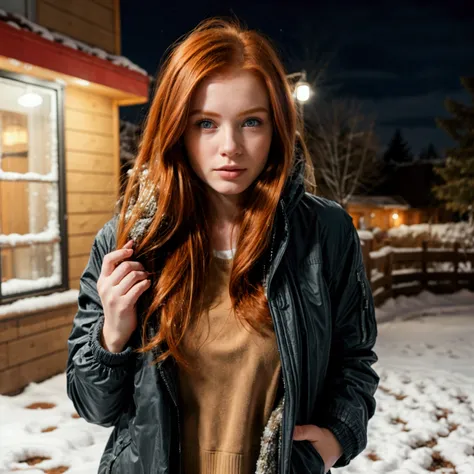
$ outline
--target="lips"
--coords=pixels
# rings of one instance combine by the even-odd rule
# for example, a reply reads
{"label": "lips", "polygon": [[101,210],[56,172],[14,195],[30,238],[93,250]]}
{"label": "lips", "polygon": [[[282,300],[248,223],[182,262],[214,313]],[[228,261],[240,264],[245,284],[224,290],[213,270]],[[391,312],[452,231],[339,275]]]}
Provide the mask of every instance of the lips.
{"label": "lips", "polygon": [[216,170],[219,171],[231,171],[229,172],[236,171],[244,171],[244,168],[235,167],[231,166],[225,166],[220,168]]}
{"label": "lips", "polygon": [[219,175],[221,179],[228,180],[233,180],[239,178],[246,170],[245,168],[241,168],[230,166],[226,166],[215,170],[217,171],[215,172]]}

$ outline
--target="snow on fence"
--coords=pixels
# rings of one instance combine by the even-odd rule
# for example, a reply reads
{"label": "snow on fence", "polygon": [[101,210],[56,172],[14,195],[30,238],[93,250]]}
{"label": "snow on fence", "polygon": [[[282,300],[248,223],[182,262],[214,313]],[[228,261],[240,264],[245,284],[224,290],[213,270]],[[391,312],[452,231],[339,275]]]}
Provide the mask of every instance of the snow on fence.
{"label": "snow on fence", "polygon": [[474,251],[462,249],[458,243],[454,244],[452,248],[429,248],[428,242],[424,241],[420,248],[406,248],[384,247],[377,251],[372,251],[373,245],[373,240],[363,240],[362,248],[367,276],[371,284],[375,305],[379,306],[387,299],[401,295],[414,295],[426,290],[435,293],[451,293],[464,288],[474,291]]}

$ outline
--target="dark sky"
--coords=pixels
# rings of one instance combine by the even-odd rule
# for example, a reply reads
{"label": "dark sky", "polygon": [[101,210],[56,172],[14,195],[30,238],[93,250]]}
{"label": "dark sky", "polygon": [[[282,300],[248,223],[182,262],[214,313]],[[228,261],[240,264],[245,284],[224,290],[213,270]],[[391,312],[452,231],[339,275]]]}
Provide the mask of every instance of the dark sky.
{"label": "dark sky", "polygon": [[[447,116],[443,103],[447,96],[465,102],[469,99],[458,79],[463,75],[474,75],[474,0],[398,1],[377,0],[279,1],[243,1],[121,0],[122,30],[122,54],[154,75],[167,48],[182,35],[210,16],[236,16],[251,28],[255,28],[270,37],[278,48],[288,72],[295,72],[305,68],[316,87],[319,97],[354,98],[362,101],[365,113],[375,116],[378,134],[382,146],[386,145],[397,127],[402,129],[403,134],[415,154],[432,142],[441,151],[452,143],[447,135],[436,127],[434,117]],[[146,106],[123,108],[122,118],[139,123],[146,114]],[[318,107],[317,97],[306,107]]]}

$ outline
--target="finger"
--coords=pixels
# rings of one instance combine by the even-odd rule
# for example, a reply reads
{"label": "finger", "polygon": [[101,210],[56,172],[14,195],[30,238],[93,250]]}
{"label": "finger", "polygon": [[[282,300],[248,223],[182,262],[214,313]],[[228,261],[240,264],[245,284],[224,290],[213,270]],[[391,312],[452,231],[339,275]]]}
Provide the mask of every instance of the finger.
{"label": "finger", "polygon": [[143,280],[135,284],[124,297],[125,298],[127,299],[129,305],[135,305],[139,297],[150,287],[151,283],[151,281],[147,279],[148,280]]}
{"label": "finger", "polygon": [[101,272],[103,276],[107,277],[107,276],[111,275],[117,265],[124,260],[131,257],[133,253],[133,249],[128,247],[126,248],[124,248],[110,252],[110,253],[106,254],[103,260]]}
{"label": "finger", "polygon": [[126,275],[116,287],[115,290],[121,296],[125,295],[132,288],[134,284],[143,280],[147,279],[149,275],[147,271],[134,270]]}
{"label": "finger", "polygon": [[132,239],[131,239],[121,248],[127,248],[129,249],[133,248],[134,244],[134,240]]}
{"label": "finger", "polygon": [[321,431],[319,427],[315,425],[299,425],[294,427],[293,440],[298,441],[307,440],[312,442],[316,442],[320,441],[321,437]]}
{"label": "finger", "polygon": [[141,263],[136,261],[124,261],[119,264],[112,273],[109,277],[109,281],[112,286],[119,285],[124,278],[131,272],[136,271],[145,271],[145,269]]}

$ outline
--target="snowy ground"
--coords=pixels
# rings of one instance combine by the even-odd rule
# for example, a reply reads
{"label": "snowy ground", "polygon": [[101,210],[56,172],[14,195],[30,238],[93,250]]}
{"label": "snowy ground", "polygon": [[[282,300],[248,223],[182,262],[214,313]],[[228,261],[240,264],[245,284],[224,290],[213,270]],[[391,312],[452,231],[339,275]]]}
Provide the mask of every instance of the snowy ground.
{"label": "snowy ground", "polygon": [[[366,450],[346,468],[332,470],[333,474],[420,474],[433,472],[449,474],[474,474],[474,294],[462,292],[449,296],[435,296],[427,293],[411,298],[402,297],[388,303],[378,310],[379,334],[376,349],[380,361],[374,366],[381,378],[380,387],[376,395],[378,411],[369,424],[369,442]],[[40,384],[32,384],[20,395],[13,397],[0,397],[0,473],[25,471],[29,474],[58,474],[64,472],[71,474],[91,474],[97,472],[98,462],[110,430],[91,425],[75,417],[75,411],[65,392],[65,373]],[[32,466],[19,461],[36,457],[33,462],[41,461],[41,457],[50,458]],[[27,407],[34,403],[43,405],[45,409],[32,409]]]}

